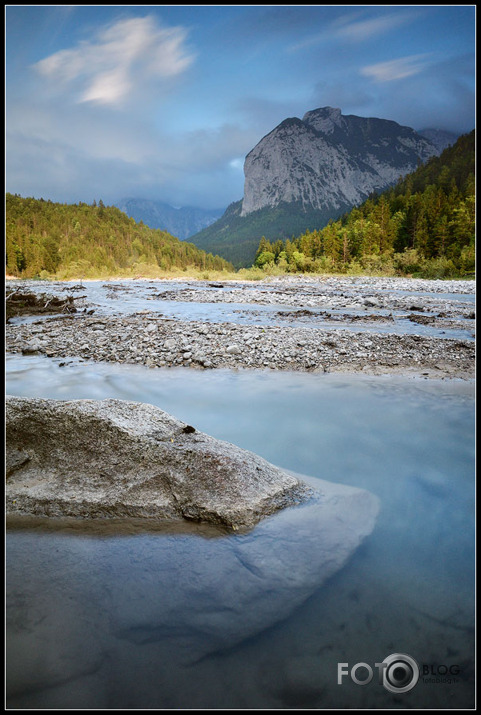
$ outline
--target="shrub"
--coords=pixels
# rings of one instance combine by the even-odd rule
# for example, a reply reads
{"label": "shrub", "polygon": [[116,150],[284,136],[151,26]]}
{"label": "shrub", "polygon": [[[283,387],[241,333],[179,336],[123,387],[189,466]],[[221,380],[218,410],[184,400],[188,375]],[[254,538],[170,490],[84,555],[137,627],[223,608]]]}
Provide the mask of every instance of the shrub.
{"label": "shrub", "polygon": [[421,269],[418,274],[418,277],[431,279],[452,278],[456,276],[458,272],[452,260],[445,257],[438,257],[425,261]]}

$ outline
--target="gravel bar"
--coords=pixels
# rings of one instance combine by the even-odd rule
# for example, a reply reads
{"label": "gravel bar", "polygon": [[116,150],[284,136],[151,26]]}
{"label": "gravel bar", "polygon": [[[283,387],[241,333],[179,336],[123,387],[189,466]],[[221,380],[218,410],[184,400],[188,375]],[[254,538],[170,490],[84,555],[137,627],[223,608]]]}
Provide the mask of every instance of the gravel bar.
{"label": "gravel bar", "polygon": [[419,374],[437,378],[451,377],[473,379],[475,374],[475,341],[469,340],[443,339],[413,335],[380,334],[373,332],[356,332],[339,329],[327,330],[295,327],[259,326],[242,326],[231,323],[209,324],[202,322],[165,319],[152,312],[138,315],[98,317],[82,314],[17,325],[6,325],[6,349],[12,353],[41,354],[54,358],[78,358],[89,361],[140,364],[152,367],[187,367],[199,369],[232,368],[266,369],[316,372],[347,372]]}

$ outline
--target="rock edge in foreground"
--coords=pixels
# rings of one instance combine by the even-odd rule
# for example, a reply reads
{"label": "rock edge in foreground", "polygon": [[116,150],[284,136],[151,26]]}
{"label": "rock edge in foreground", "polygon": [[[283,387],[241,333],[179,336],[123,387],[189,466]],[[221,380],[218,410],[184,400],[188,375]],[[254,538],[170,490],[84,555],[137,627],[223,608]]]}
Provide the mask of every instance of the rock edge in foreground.
{"label": "rock edge in foreground", "polygon": [[303,482],[251,452],[201,433],[152,405],[114,399],[65,401],[6,396],[6,500],[8,513],[57,517],[107,518],[122,517],[157,519],[183,519],[206,522],[235,530],[253,526],[264,517],[288,506],[305,502],[313,496],[313,490]]}

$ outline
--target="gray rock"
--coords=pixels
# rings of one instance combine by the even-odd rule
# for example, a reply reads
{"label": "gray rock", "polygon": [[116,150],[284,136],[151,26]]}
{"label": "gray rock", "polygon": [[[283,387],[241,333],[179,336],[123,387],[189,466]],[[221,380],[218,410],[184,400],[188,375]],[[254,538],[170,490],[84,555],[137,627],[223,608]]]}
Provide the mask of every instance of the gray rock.
{"label": "gray rock", "polygon": [[286,119],[265,136],[247,155],[244,163],[245,183],[241,217],[263,208],[277,206],[282,203],[294,203],[310,209],[338,211],[359,203],[374,191],[383,191],[401,176],[413,171],[419,162],[442,153],[433,143],[410,128],[388,120],[363,118],[352,115],[343,116],[339,108],[324,107],[306,113],[302,120],[295,118]]}
{"label": "gray rock", "polygon": [[43,348],[42,343],[38,340],[32,340],[29,344],[25,345],[22,349],[22,354],[26,355],[35,354],[39,352],[43,352]]}
{"label": "gray rock", "polygon": [[233,345],[229,345],[226,349],[226,353],[230,355],[240,354],[241,352],[241,350],[239,346],[234,344]]}
{"label": "gray rock", "polygon": [[[168,550],[145,553],[146,563],[135,566],[135,573],[129,572],[133,562],[125,563],[125,554],[119,554],[116,561],[109,565],[125,575],[122,580],[129,583],[131,594],[128,599],[119,594],[111,610],[117,616],[117,637],[142,644],[165,639],[166,628],[176,633],[181,658],[189,661],[233,645],[285,618],[329,578],[343,567],[374,527],[379,509],[379,499],[367,491],[298,475],[291,475],[312,483],[316,496],[310,501],[297,507],[280,511],[256,525],[251,532],[239,536],[216,539],[204,539],[191,543],[170,543]],[[156,559],[155,572],[161,575],[162,588],[157,584],[148,585],[148,561],[152,569],[152,558]],[[145,598],[145,588],[152,589],[152,598]],[[139,611],[138,604],[143,598],[143,608]]]}
{"label": "gray rock", "polygon": [[118,400],[85,400],[61,401],[46,399],[6,397],[6,422],[7,458],[13,466],[6,487],[8,510],[12,513],[93,518],[118,517],[135,517],[153,519],[184,519],[209,522],[233,529],[252,526],[265,516],[285,507],[309,499],[313,491],[299,480],[252,453],[204,434],[151,405]]}

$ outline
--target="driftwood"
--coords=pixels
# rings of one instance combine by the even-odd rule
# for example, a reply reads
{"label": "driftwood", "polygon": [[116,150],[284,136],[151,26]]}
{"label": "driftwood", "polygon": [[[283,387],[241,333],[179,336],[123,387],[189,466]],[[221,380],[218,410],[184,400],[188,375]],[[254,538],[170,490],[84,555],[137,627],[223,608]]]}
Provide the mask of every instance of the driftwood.
{"label": "driftwood", "polygon": [[8,322],[10,318],[18,316],[52,313],[66,313],[68,314],[77,312],[74,302],[75,296],[68,296],[64,298],[46,294],[39,294],[23,292],[19,287],[6,295],[5,304],[6,321]]}

